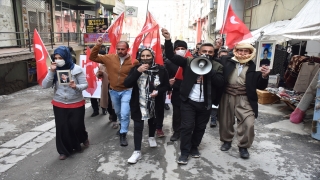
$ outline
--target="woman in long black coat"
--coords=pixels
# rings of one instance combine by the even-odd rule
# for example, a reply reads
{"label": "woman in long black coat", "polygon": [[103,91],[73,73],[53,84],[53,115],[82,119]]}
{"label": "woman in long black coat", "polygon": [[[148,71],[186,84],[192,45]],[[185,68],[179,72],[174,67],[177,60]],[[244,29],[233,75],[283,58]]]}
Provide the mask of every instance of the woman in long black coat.
{"label": "woman in long black coat", "polygon": [[132,94],[130,104],[131,114],[131,118],[134,122],[134,139],[135,149],[132,155],[128,160],[128,163],[136,163],[141,157],[141,148],[142,134],[145,120],[148,120],[149,130],[149,139],[148,139],[150,147],[156,147],[157,145],[156,141],[154,137],[156,129],[156,117],[161,116],[160,113],[163,113],[163,93],[165,93],[170,86],[169,81],[168,75],[166,69],[162,66],[155,64],[155,55],[152,49],[142,49],[138,57],[140,64],[132,68],[129,74],[125,80],[124,85],[129,88],[133,87]]}

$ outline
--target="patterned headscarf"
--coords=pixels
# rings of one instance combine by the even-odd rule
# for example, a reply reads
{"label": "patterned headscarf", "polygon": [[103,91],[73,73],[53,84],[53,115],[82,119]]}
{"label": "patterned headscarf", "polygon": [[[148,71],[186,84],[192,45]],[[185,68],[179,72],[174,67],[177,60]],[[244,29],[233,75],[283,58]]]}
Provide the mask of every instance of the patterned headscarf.
{"label": "patterned headscarf", "polygon": [[141,59],[141,55],[143,51],[147,50],[151,52],[153,60],[152,58],[152,64],[150,68],[148,69],[151,69],[155,67],[156,66],[155,61],[154,57],[155,59],[155,54],[153,50],[150,48],[145,48],[140,51],[137,59],[138,59],[140,63]]}

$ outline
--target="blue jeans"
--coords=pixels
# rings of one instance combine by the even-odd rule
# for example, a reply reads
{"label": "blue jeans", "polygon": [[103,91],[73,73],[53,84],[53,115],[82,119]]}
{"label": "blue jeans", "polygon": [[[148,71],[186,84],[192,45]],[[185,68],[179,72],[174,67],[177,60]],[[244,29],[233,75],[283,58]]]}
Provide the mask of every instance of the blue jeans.
{"label": "blue jeans", "polygon": [[211,108],[211,113],[210,118],[211,116],[211,123],[216,123],[217,117],[217,110],[219,109],[215,108]]}
{"label": "blue jeans", "polygon": [[120,133],[127,133],[130,121],[129,117],[130,113],[130,105],[129,105],[131,97],[132,91],[132,89],[126,89],[128,90],[119,91],[109,90],[112,103],[116,114],[120,122],[121,126]]}

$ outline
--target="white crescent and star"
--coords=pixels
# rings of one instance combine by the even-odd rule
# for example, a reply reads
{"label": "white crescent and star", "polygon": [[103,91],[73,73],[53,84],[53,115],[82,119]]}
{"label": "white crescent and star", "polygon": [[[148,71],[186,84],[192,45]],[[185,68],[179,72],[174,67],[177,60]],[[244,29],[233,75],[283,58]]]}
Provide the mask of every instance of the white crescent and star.
{"label": "white crescent and star", "polygon": [[39,61],[40,61],[44,60],[44,56],[42,46],[39,44],[35,44],[35,48],[40,50],[41,52],[41,57]]}
{"label": "white crescent and star", "polygon": [[117,26],[113,32],[116,37],[118,37],[118,33],[120,29],[120,26]]}
{"label": "white crescent and star", "polygon": [[239,24],[239,22],[235,21],[235,16],[231,16],[230,18],[230,22],[233,24]]}

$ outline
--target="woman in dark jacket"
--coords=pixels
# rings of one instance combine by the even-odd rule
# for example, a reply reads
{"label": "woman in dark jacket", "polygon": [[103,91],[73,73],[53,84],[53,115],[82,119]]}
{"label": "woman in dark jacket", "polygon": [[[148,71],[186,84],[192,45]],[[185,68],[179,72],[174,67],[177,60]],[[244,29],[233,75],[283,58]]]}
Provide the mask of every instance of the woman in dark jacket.
{"label": "woman in dark jacket", "polygon": [[162,103],[163,99],[162,94],[166,92],[169,87],[169,82],[168,75],[164,67],[159,65],[155,64],[155,55],[152,49],[142,49],[138,57],[140,64],[132,68],[129,74],[125,80],[124,85],[129,88],[133,87],[132,94],[130,104],[131,114],[131,118],[134,122],[134,138],[135,150],[132,155],[128,160],[128,163],[136,163],[141,157],[141,149],[142,133],[144,125],[144,121],[148,119],[149,131],[149,140],[150,147],[156,147],[157,145],[154,137],[156,128],[156,118],[159,114],[158,110],[164,108]]}

